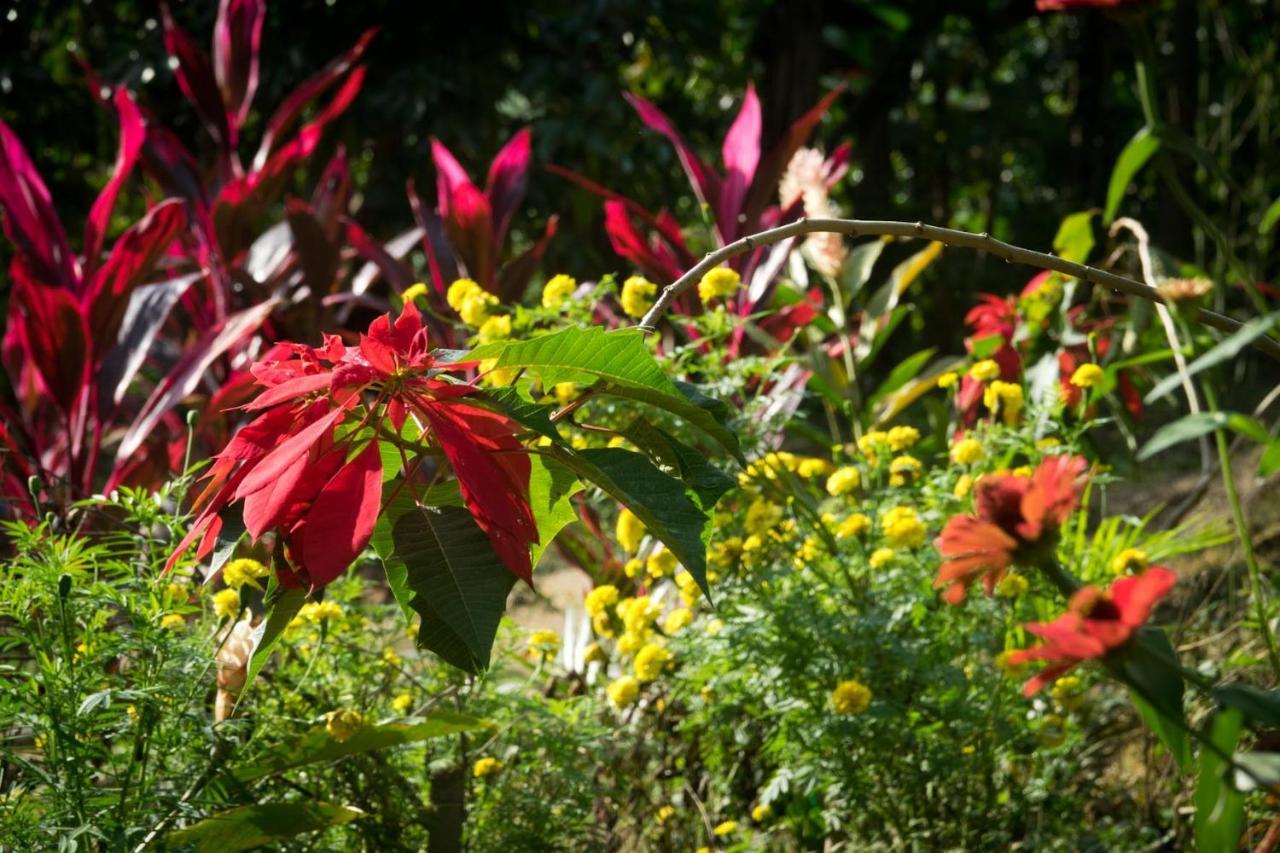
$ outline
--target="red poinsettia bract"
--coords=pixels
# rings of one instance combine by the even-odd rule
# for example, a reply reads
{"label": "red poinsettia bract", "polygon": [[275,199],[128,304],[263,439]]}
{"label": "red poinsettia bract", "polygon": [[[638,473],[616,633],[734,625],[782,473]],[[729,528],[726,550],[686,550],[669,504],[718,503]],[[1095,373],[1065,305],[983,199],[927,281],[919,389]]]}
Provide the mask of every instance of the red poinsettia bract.
{"label": "red poinsettia bract", "polygon": [[205,478],[210,481],[195,503],[201,513],[168,562],[170,567],[199,536],[198,559],[210,553],[223,523],[220,515],[230,504],[242,500],[245,527],[255,541],[273,529],[283,538],[288,566],[279,573],[283,584],[318,587],[330,583],[352,563],[369,541],[380,510],[382,490],[382,462],[375,436],[387,425],[397,434],[410,416],[418,420],[424,439],[435,442],[457,476],[463,500],[509,570],[526,581],[531,579],[529,546],[539,538],[528,498],[529,460],[516,436],[517,426],[506,418],[468,402],[477,387],[443,380],[436,375],[451,365],[440,364],[431,356],[421,316],[411,302],[393,323],[389,314],[375,320],[356,347],[345,346],[336,336],[328,336],[320,349],[289,343],[279,344],[250,369],[264,391],[244,408],[263,413],[237,433],[216,458]]}
{"label": "red poinsettia bract", "polygon": [[1063,455],[1046,458],[1030,476],[1010,475],[989,475],[978,482],[975,495],[976,515],[953,515],[934,544],[944,559],[934,584],[935,588],[946,587],[945,600],[956,605],[963,601],[971,584],[981,578],[989,594],[1006,572],[1010,564],[1027,555],[1027,551],[1052,541],[1058,529],[1075,508],[1079,498],[1079,482],[1087,464],[1084,458]]}
{"label": "red poinsettia bract", "polygon": [[1176,583],[1174,572],[1163,567],[1153,566],[1141,575],[1119,579],[1106,591],[1090,585],[1079,590],[1070,598],[1067,612],[1052,622],[1027,624],[1025,629],[1046,641],[1041,646],[1014,652],[1009,661],[1016,664],[1034,660],[1045,660],[1049,665],[1028,681],[1023,692],[1029,697],[1082,662],[1102,658],[1127,643],[1134,633],[1144,625],[1155,606]]}

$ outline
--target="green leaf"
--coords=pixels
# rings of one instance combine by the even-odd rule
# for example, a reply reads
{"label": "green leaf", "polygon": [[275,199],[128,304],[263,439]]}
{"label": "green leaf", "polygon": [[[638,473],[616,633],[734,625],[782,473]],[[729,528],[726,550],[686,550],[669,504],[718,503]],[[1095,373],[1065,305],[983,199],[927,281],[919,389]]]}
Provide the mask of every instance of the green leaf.
{"label": "green leaf", "polygon": [[554,458],[574,471],[583,479],[593,483],[636,515],[650,533],[659,539],[691,574],[708,597],[705,556],[706,539],[710,534],[710,518],[689,495],[683,482],[660,471],[643,455],[618,448],[590,449],[575,452],[555,446],[544,449]]}
{"label": "green leaf", "polygon": [[1141,629],[1125,647],[1113,653],[1107,660],[1107,665],[1117,677],[1131,688],[1131,699],[1146,724],[1157,736],[1183,771],[1189,770],[1191,760],[1191,752],[1185,729],[1183,705],[1184,682],[1177,661],[1176,651],[1162,630],[1149,626]]}
{"label": "green leaf", "polygon": [[1149,127],[1143,126],[1128,142],[1116,160],[1109,183],[1103,220],[1105,224],[1109,224],[1114,220],[1125,193],[1136,175],[1158,150],[1161,144]]}
{"label": "green leaf", "polygon": [[[1195,813],[1194,826],[1197,850],[1212,853],[1237,849],[1243,826],[1244,795],[1235,789],[1227,777],[1229,764],[1212,749],[1206,748],[1200,752],[1200,765],[1194,797]],[[1242,715],[1239,710],[1231,709],[1214,715],[1208,739],[1220,753],[1230,756],[1234,753],[1242,730]]]}
{"label": "green leaf", "polygon": [[680,478],[687,485],[689,497],[703,510],[709,512],[726,492],[736,486],[735,481],[707,461],[705,456],[643,418],[637,418],[620,433],[643,451],[664,472]]}
{"label": "green leaf", "polygon": [[296,739],[275,745],[246,764],[235,768],[232,773],[237,781],[246,783],[277,773],[308,765],[327,763],[341,758],[454,734],[486,728],[490,724],[480,718],[446,711],[435,711],[415,720],[365,724],[344,741],[337,740],[328,733],[324,725],[316,725]]}
{"label": "green leaf", "polygon": [[1259,461],[1259,475],[1263,477],[1268,477],[1280,470],[1280,439],[1272,439],[1268,444]]}
{"label": "green leaf", "polygon": [[565,382],[589,384],[602,379],[607,383],[602,392],[639,400],[674,413],[705,432],[741,459],[737,438],[704,408],[688,398],[667,377],[646,344],[643,333],[634,329],[607,331],[597,326],[584,329],[573,327],[525,341],[500,341],[481,346],[472,351],[470,359],[494,359],[497,368],[526,368],[538,374],[546,387]]}
{"label": "green leaf", "polygon": [[[489,666],[493,641],[515,578],[499,558],[489,539],[468,510],[457,507],[429,507],[416,504],[390,522],[394,557],[388,562],[404,566],[404,584],[397,596],[408,596],[409,606],[421,616],[417,643],[464,671],[476,673]],[[387,566],[389,580],[394,572]]]}
{"label": "green leaf", "polygon": [[1069,215],[1064,218],[1054,239],[1053,244],[1054,251],[1063,259],[1083,264],[1087,259],[1095,243],[1092,226],[1093,211],[1085,211]]}
{"label": "green leaf", "polygon": [[1280,727],[1280,691],[1261,689],[1247,684],[1239,683],[1219,686],[1210,691],[1213,697],[1222,707],[1241,711],[1245,718],[1254,723],[1271,727]]}
{"label": "green leaf", "polygon": [[564,441],[555,425],[550,419],[553,407],[534,402],[528,399],[513,387],[486,389],[480,398],[494,403],[497,410],[518,423],[554,441]]}
{"label": "green leaf", "polygon": [[874,266],[888,242],[881,239],[874,239],[860,244],[851,250],[843,266],[840,286],[846,300],[854,299],[870,278]]}
{"label": "green leaf", "polygon": [[284,630],[300,610],[306,598],[306,590],[299,589],[281,589],[278,595],[269,594],[267,598],[268,613],[265,619],[253,629],[250,637],[253,648],[247,669],[246,681],[239,694],[243,696],[253,682],[265,663]]}
{"label": "green leaf", "polygon": [[538,454],[529,454],[531,467],[529,493],[530,505],[533,511],[540,540],[531,547],[531,564],[536,568],[541,557],[560,530],[578,518],[571,499],[583,487],[571,470],[549,458]]}
{"label": "green leaf", "polygon": [[229,853],[261,847],[306,833],[349,823],[363,816],[364,812],[354,807],[324,802],[301,801],[285,803],[265,803],[239,807],[218,813],[184,829],[167,834],[164,839],[166,849],[193,846],[196,853]]}
{"label": "green leaf", "polygon": [[902,387],[916,376],[937,350],[935,348],[929,348],[915,353],[899,362],[893,369],[883,383],[868,397],[866,405],[868,412],[882,399]]}
{"label": "green leaf", "polygon": [[[1209,367],[1234,359],[1255,340],[1269,332],[1280,316],[1280,311],[1255,318],[1245,323],[1235,332],[1192,361],[1187,367],[1187,375],[1192,376]],[[1165,396],[1177,387],[1181,381],[1181,374],[1173,373],[1161,380],[1143,399],[1149,404]]]}
{"label": "green leaf", "polygon": [[378,517],[370,543],[383,564],[389,587],[406,619],[410,619],[413,612],[411,602],[412,592],[408,584],[408,570],[404,562],[396,555],[393,533],[394,522],[402,515],[414,508],[415,503],[435,507],[447,506],[465,507],[458,481],[450,480],[432,486],[422,493],[417,494],[401,480],[397,479],[383,486],[382,510]]}
{"label": "green leaf", "polygon": [[1255,419],[1239,413],[1225,412],[1201,412],[1187,415],[1160,428],[1138,452],[1136,458],[1140,461],[1147,459],[1172,446],[1221,429],[1230,429],[1259,443],[1268,444],[1271,439],[1265,428]]}
{"label": "green leaf", "polygon": [[1269,206],[1265,212],[1259,224],[1258,229],[1259,235],[1264,235],[1272,229],[1280,219],[1280,198],[1276,198]]}

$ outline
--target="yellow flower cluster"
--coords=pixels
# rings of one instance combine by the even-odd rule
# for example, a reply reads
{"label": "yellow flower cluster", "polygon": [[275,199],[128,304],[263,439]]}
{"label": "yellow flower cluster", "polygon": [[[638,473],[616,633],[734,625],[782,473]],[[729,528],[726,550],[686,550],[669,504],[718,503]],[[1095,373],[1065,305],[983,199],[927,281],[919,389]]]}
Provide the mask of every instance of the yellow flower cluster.
{"label": "yellow flower cluster", "polygon": [[422,282],[417,282],[405,289],[401,294],[401,301],[403,305],[407,305],[411,303],[417,303],[420,299],[424,300],[428,297],[430,290],[427,284]]}
{"label": "yellow flower cluster", "polygon": [[982,382],[987,382],[997,379],[1000,375],[1000,368],[997,362],[991,359],[986,359],[975,363],[970,368],[967,375],[972,379]]}
{"label": "yellow flower cluster", "polygon": [[745,514],[744,527],[749,534],[764,535],[776,526],[782,519],[784,511],[782,507],[763,498],[758,498],[749,505]]}
{"label": "yellow flower cluster", "polygon": [[959,377],[956,372],[950,371],[938,376],[936,380],[937,387],[943,389],[947,389],[956,385]]}
{"label": "yellow flower cluster", "polygon": [[624,675],[611,682],[606,689],[607,697],[611,704],[620,709],[633,704],[639,696],[640,684],[636,677]]}
{"label": "yellow flower cluster", "polygon": [[1086,700],[1083,682],[1077,675],[1067,675],[1061,677],[1054,682],[1051,691],[1051,695],[1059,707],[1068,712],[1073,712],[1083,706]]}
{"label": "yellow flower cluster", "polygon": [[1115,556],[1111,562],[1111,569],[1114,574],[1121,575],[1139,572],[1147,568],[1149,564],[1149,559],[1145,551],[1131,547],[1125,549]]}
{"label": "yellow flower cluster", "polygon": [[318,624],[335,621],[341,618],[343,614],[341,606],[333,601],[327,599],[319,602],[309,602],[303,605],[291,624],[304,623]]}
{"label": "yellow flower cluster", "polygon": [[222,570],[222,578],[225,586],[237,589],[247,584],[261,590],[258,580],[267,577],[270,573],[268,568],[257,560],[246,558],[229,561]]}
{"label": "yellow flower cluster", "polygon": [[672,654],[662,646],[656,643],[650,642],[643,646],[636,655],[634,661],[634,669],[637,680],[641,682],[649,682],[657,679],[673,658]]}
{"label": "yellow flower cluster", "polygon": [[881,529],[887,541],[895,547],[906,548],[919,548],[924,542],[927,529],[912,506],[897,506],[886,511],[881,518]]}
{"label": "yellow flower cluster", "polygon": [[831,693],[831,704],[834,711],[841,715],[852,715],[864,713],[869,706],[872,696],[872,691],[856,679],[849,679],[840,682]]}
{"label": "yellow flower cluster", "polygon": [[894,458],[890,464],[890,485],[894,487],[901,487],[913,482],[922,470],[922,464],[919,459],[907,454],[903,454]]}
{"label": "yellow flower cluster", "polygon": [[751,816],[756,823],[763,823],[771,817],[773,813],[772,808],[769,804],[762,803],[757,805],[752,809]]}
{"label": "yellow flower cluster", "polygon": [[492,757],[482,757],[475,762],[473,766],[473,777],[477,779],[485,779],[495,775],[501,770],[503,765],[499,760]]}
{"label": "yellow flower cluster", "polygon": [[541,303],[544,308],[552,310],[559,309],[577,288],[577,283],[574,278],[564,274],[558,274],[547,281],[542,290]]}
{"label": "yellow flower cluster", "polygon": [[1024,576],[1016,573],[1009,573],[999,581],[996,587],[996,594],[1002,598],[1015,599],[1027,593],[1029,589],[1029,583]]}
{"label": "yellow flower cluster", "polygon": [[487,318],[480,325],[477,333],[478,339],[481,344],[509,338],[512,333],[512,320],[510,315],[495,315]]}
{"label": "yellow flower cluster", "polygon": [[596,587],[589,592],[584,601],[584,608],[589,616],[593,618],[606,613],[608,608],[616,604],[620,599],[619,591],[615,585],[605,584]]}
{"label": "yellow flower cluster", "polygon": [[681,598],[685,605],[691,607],[697,602],[701,594],[701,591],[694,576],[687,571],[681,571],[676,574],[674,579],[680,592]]}
{"label": "yellow flower cluster", "polygon": [[721,823],[714,827],[713,834],[717,837],[725,837],[730,835],[736,831],[738,826],[736,821],[729,820]]}
{"label": "yellow flower cluster", "polygon": [[399,694],[393,699],[391,703],[393,710],[400,714],[406,713],[413,706],[413,696],[409,693],[405,692]]}
{"label": "yellow flower cluster", "polygon": [[642,318],[652,305],[657,291],[657,285],[638,275],[630,277],[624,281],[620,295],[620,303],[625,313],[629,316],[637,319]]}
{"label": "yellow flower cluster", "polygon": [[1022,387],[1018,384],[1001,381],[994,381],[984,391],[983,399],[984,405],[994,414],[1001,414],[1005,423],[1011,425],[1015,424],[1024,405],[1024,396]]}
{"label": "yellow flower cluster", "polygon": [[957,498],[963,498],[967,496],[972,489],[975,483],[974,478],[970,475],[964,473],[957,481],[953,489],[953,495]]}
{"label": "yellow flower cluster", "polygon": [[971,437],[962,439],[952,444],[950,451],[950,460],[957,465],[968,465],[979,461],[984,457],[985,453],[983,446],[979,440]]}
{"label": "yellow flower cluster", "polygon": [[699,282],[697,290],[701,301],[705,304],[709,303],[718,298],[729,296],[736,292],[741,283],[741,278],[735,270],[727,267],[716,267],[705,274]]}
{"label": "yellow flower cluster", "polygon": [[896,552],[892,548],[886,547],[882,547],[875,550],[868,559],[869,566],[874,570],[882,568],[892,562],[896,556]]}
{"label": "yellow flower cluster", "polygon": [[212,595],[212,604],[215,615],[219,618],[227,618],[236,616],[239,612],[241,604],[239,590],[235,588],[226,588]]}
{"label": "yellow flower cluster", "polygon": [[1018,651],[1013,649],[1007,649],[997,655],[994,662],[995,667],[1012,680],[1020,680],[1026,676],[1029,666],[1026,662],[1017,663],[1010,659]]}
{"label": "yellow flower cluster", "polygon": [[646,570],[650,578],[657,579],[674,573],[680,562],[670,550],[663,548],[652,552],[647,559],[645,565]]}
{"label": "yellow flower cluster", "polygon": [[180,631],[185,629],[186,621],[182,615],[175,613],[168,613],[163,616],[160,623],[162,628],[173,631]]}
{"label": "yellow flower cluster", "polygon": [[663,632],[669,635],[674,635],[687,626],[692,623],[694,616],[692,611],[687,607],[680,607],[669,612],[662,623]]}
{"label": "yellow flower cluster", "polygon": [[329,712],[326,716],[325,730],[330,737],[339,742],[346,742],[364,726],[364,717],[359,711],[342,709]]}
{"label": "yellow flower cluster", "polygon": [[630,510],[623,508],[620,512],[616,523],[615,534],[620,545],[627,551],[633,553],[637,552],[646,533],[645,527]]}
{"label": "yellow flower cluster", "polygon": [[1077,368],[1069,380],[1072,385],[1085,389],[1092,388],[1100,384],[1104,377],[1104,370],[1099,366],[1092,363],[1086,363]]}
{"label": "yellow flower cluster", "polygon": [[845,466],[835,470],[828,478],[826,484],[826,489],[829,495],[836,497],[848,494],[854,491],[859,487],[861,480],[861,474],[858,468],[851,466]]}
{"label": "yellow flower cluster", "polygon": [[836,533],[837,537],[842,539],[859,537],[869,530],[873,524],[870,517],[861,513],[852,513],[839,523]]}
{"label": "yellow flower cluster", "polygon": [[561,641],[559,635],[553,630],[544,630],[533,631],[528,639],[527,648],[530,654],[539,660],[547,660],[551,658],[558,652]]}
{"label": "yellow flower cluster", "polygon": [[909,448],[919,441],[920,433],[916,428],[908,426],[896,426],[888,430],[886,439],[890,449],[896,452]]}
{"label": "yellow flower cluster", "polygon": [[448,288],[446,298],[448,305],[460,316],[464,323],[477,327],[482,325],[489,316],[489,308],[498,303],[497,297],[486,291],[474,280],[467,278],[455,280]]}

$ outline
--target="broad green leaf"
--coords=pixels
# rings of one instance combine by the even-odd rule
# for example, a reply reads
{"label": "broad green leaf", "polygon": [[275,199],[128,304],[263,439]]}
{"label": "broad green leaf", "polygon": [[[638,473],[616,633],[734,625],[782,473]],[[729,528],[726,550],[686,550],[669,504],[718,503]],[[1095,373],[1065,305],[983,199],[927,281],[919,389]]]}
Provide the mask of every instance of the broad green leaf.
{"label": "broad green leaf", "polygon": [[1111,655],[1107,660],[1108,666],[1118,678],[1130,687],[1131,699],[1146,724],[1159,738],[1181,769],[1190,769],[1191,753],[1185,729],[1185,717],[1183,707],[1184,682],[1177,664],[1176,651],[1162,630],[1149,626],[1141,629],[1125,647]]}
{"label": "broad green leaf", "polygon": [[421,616],[417,643],[464,671],[476,673],[489,666],[492,646],[515,576],[506,568],[487,537],[466,508],[413,506],[391,522],[393,562],[404,567],[404,586],[397,595],[409,594],[409,605]]}
{"label": "broad green leaf", "polygon": [[1202,412],[1187,415],[1160,428],[1138,452],[1136,458],[1141,461],[1149,458],[1175,445],[1221,429],[1228,429],[1265,445],[1270,442],[1270,437],[1265,428],[1256,420],[1240,413],[1224,412]]}
{"label": "broad green leaf", "polygon": [[709,512],[724,494],[736,485],[734,480],[707,461],[704,455],[679,441],[672,435],[642,418],[638,418],[620,433],[645,453],[660,469],[681,479],[689,489],[689,495],[700,508]]}
{"label": "broad green leaf", "polygon": [[635,514],[651,534],[658,538],[676,557],[710,598],[706,580],[705,547],[710,531],[710,519],[688,495],[683,482],[660,471],[643,455],[618,448],[590,449],[575,452],[555,446],[543,449],[551,456],[577,473],[579,477],[594,484]]}
{"label": "broad green leaf", "polygon": [[896,365],[885,380],[867,399],[867,406],[868,412],[882,399],[902,387],[916,376],[937,350],[935,348],[929,348],[915,353],[907,357]]}
{"label": "broad green leaf", "polygon": [[481,346],[471,352],[472,359],[494,359],[498,368],[526,368],[537,373],[547,387],[564,382],[590,384],[603,379],[607,384],[602,391],[639,400],[677,414],[712,437],[738,458],[740,454],[737,438],[701,406],[689,399],[668,378],[649,350],[642,332],[632,329],[609,331],[594,326],[586,329],[573,327],[525,341],[500,341]]}
{"label": "broad green leaf", "polygon": [[522,425],[556,442],[563,440],[555,425],[550,419],[553,407],[534,402],[526,398],[515,387],[489,388],[478,398],[492,402],[496,410]]}
{"label": "broad green leaf", "polygon": [[1229,765],[1218,753],[1229,756],[1234,753],[1241,733],[1243,716],[1238,710],[1230,709],[1214,715],[1208,739],[1218,750],[1203,748],[1200,753],[1200,765],[1194,797],[1195,812],[1194,825],[1197,850],[1209,853],[1238,849],[1238,844],[1243,825],[1244,795],[1235,789],[1227,777]]}
{"label": "broad green leaf", "polygon": [[529,454],[531,466],[529,496],[539,535],[539,541],[531,547],[531,564],[536,568],[541,557],[560,530],[578,518],[571,499],[573,495],[582,490],[583,486],[568,468],[543,455]]}
{"label": "broad green leaf", "polygon": [[1246,684],[1226,684],[1211,690],[1212,697],[1223,707],[1240,711],[1250,722],[1269,727],[1280,727],[1280,691],[1272,690],[1265,690]]}
{"label": "broad green leaf", "polygon": [[903,294],[927,267],[932,264],[941,253],[944,244],[935,241],[898,264],[891,273],[888,280],[876,291],[866,305],[861,324],[857,349],[859,361],[863,361],[874,349],[873,342],[884,333],[887,326],[894,325],[893,315]]}
{"label": "broad green leaf", "polygon": [[885,397],[873,412],[871,420],[876,424],[884,424],[896,417],[910,405],[937,386],[937,381],[943,374],[963,369],[966,363],[965,359],[954,357],[943,359],[932,367],[926,375],[910,380],[901,387]]}
{"label": "broad green leaf", "polygon": [[247,669],[246,681],[239,695],[243,696],[253,682],[265,663],[284,630],[300,610],[306,598],[306,591],[302,589],[281,589],[276,595],[273,588],[269,593],[267,599],[268,612],[266,618],[251,632],[252,652]]}
{"label": "broad green leaf", "polygon": [[1280,438],[1270,440],[1259,461],[1259,475],[1263,477],[1268,477],[1280,470]]}
{"label": "broad green leaf", "polygon": [[1126,191],[1139,171],[1159,149],[1160,143],[1149,127],[1143,126],[1128,142],[1116,160],[1109,183],[1103,222],[1109,225],[1115,218]]}
{"label": "broad green leaf", "polygon": [[416,493],[400,479],[384,484],[382,506],[370,543],[382,562],[389,586],[406,619],[411,619],[413,611],[411,604],[412,592],[408,585],[408,570],[404,562],[396,555],[393,534],[393,527],[396,520],[419,503],[425,506],[438,507],[444,506],[465,507],[458,481],[452,480],[437,484],[420,493]]}
{"label": "broad green leaf", "polygon": [[275,745],[246,764],[233,769],[232,774],[242,784],[270,775],[308,765],[326,763],[351,755],[360,754],[458,733],[482,729],[490,725],[480,718],[446,711],[434,711],[414,720],[380,723],[366,723],[345,740],[338,741],[328,733],[324,725],[314,726],[296,739]]}
{"label": "broad green leaf", "polygon": [[1092,219],[1095,214],[1092,210],[1069,215],[1064,218],[1054,239],[1053,246],[1055,253],[1064,259],[1078,263],[1085,263],[1095,243],[1092,227]]}
{"label": "broad green leaf", "polygon": [[[1192,361],[1187,367],[1187,375],[1194,375],[1205,369],[1236,358],[1242,351],[1258,338],[1268,333],[1280,317],[1280,313],[1274,313],[1254,318],[1245,323],[1235,332]],[[1145,402],[1149,404],[1163,397],[1180,385],[1181,377],[1179,373],[1173,373],[1161,380],[1145,397]]]}
{"label": "broad green leaf", "polygon": [[874,266],[888,242],[882,239],[874,239],[860,244],[851,250],[843,266],[840,285],[845,300],[853,300],[869,280]]}
{"label": "broad green leaf", "polygon": [[1280,219],[1280,197],[1273,201],[1264,214],[1258,226],[1258,233],[1263,236],[1272,229]]}
{"label": "broad green leaf", "polygon": [[170,833],[163,838],[166,849],[193,847],[196,853],[231,853],[270,845],[302,834],[349,823],[363,816],[364,812],[352,806],[312,801],[300,801],[284,803],[265,803],[239,807],[218,813],[182,830]]}

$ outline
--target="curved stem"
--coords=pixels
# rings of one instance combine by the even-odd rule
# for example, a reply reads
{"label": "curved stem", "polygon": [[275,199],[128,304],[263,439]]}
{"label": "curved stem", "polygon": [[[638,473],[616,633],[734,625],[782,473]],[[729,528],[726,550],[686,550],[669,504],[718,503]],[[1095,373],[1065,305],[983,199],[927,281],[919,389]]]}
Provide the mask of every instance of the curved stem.
{"label": "curved stem", "polygon": [[[993,238],[987,233],[978,234],[916,222],[836,219],[802,219],[791,223],[741,238],[711,253],[665,288],[637,326],[642,330],[650,333],[675,299],[696,284],[705,273],[724,262],[761,246],[775,243],[800,235],[814,233],[837,233],[849,236],[888,236],[911,239],[925,239],[949,245],[986,252],[1007,261],[1053,271],[1129,295],[1160,303],[1166,302],[1155,288],[1130,278],[1047,254],[1012,245]],[[1206,309],[1197,309],[1193,316],[1201,323],[1228,332],[1234,332],[1242,326],[1238,321]],[[1280,342],[1264,335],[1253,342],[1253,346],[1280,360]]]}

